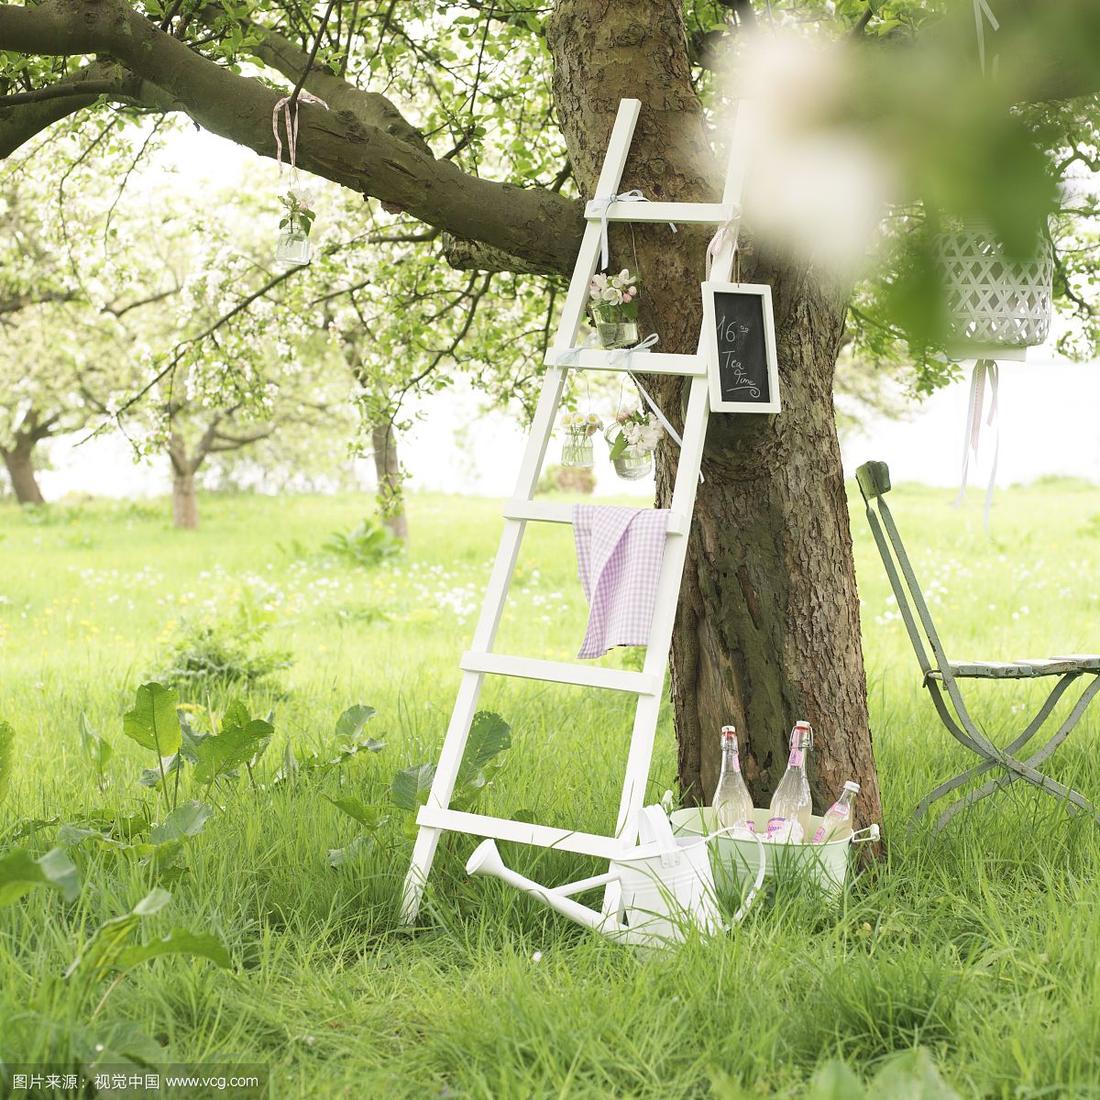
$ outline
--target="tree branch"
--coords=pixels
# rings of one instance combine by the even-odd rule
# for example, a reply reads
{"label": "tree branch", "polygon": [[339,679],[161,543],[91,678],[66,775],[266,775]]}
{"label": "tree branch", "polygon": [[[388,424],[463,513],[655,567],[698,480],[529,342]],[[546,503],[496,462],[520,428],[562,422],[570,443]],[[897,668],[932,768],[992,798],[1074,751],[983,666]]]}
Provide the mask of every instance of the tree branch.
{"label": "tree branch", "polygon": [[77,96],[97,96],[107,94],[119,94],[123,89],[119,83],[109,80],[89,80],[73,83],[60,82],[29,91],[0,97],[0,110],[23,104],[40,102],[57,98]]}
{"label": "tree branch", "polygon": [[[59,120],[93,105],[104,94],[117,101],[146,105],[166,113],[177,109],[177,105],[152,84],[137,78],[124,67],[114,62],[95,60],[76,72],[41,89],[0,99],[0,160],[9,156],[22,145]],[[0,44],[4,41],[4,8],[0,6]]]}
{"label": "tree branch", "polygon": [[[584,219],[581,204],[542,189],[527,189],[480,179],[410,143],[391,126],[377,126],[377,104],[362,103],[362,92],[332,76],[342,86],[341,106],[328,111],[314,104],[299,105],[298,167],[405,210],[414,217],[467,239],[480,240],[555,271],[569,271],[578,247]],[[49,55],[106,53],[164,91],[204,128],[268,157],[276,156],[270,118],[279,96],[259,80],[237,74],[196,53],[119,0],[47,0],[35,9],[0,4],[0,50]],[[371,115],[370,122],[359,110],[360,104]]]}

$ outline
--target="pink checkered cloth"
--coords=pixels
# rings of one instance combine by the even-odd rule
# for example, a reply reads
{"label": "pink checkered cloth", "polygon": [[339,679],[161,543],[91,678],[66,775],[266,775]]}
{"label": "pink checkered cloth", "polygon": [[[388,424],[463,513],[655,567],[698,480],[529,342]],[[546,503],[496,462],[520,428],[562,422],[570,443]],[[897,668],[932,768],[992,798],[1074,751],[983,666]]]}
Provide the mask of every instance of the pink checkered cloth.
{"label": "pink checkered cloth", "polygon": [[659,578],[665,550],[669,511],[661,509],[638,509],[608,506],[576,505],[573,509],[573,522],[579,575],[590,612],[586,634],[578,657],[584,659],[599,657],[616,645],[647,645],[657,595]]}

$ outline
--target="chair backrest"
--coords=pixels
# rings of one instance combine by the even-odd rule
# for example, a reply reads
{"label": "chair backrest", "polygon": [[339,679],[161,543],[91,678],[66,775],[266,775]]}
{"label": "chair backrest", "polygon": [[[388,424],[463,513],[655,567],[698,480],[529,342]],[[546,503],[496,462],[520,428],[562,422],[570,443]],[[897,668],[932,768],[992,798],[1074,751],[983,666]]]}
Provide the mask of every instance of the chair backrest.
{"label": "chair backrest", "polygon": [[[946,670],[947,658],[924,597],[884,496],[891,488],[888,465],[880,461],[871,461],[860,466],[856,472],[857,482],[865,503],[868,520],[902,618],[922,669],[926,675],[934,668]],[[932,650],[933,662],[930,658],[917,625],[918,618]]]}

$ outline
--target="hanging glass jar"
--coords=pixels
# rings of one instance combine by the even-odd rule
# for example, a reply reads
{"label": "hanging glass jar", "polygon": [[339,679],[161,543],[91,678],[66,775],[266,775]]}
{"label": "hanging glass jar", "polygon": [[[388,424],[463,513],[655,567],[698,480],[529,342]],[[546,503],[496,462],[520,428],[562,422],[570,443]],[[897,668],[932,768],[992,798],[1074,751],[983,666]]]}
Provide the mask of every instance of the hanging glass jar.
{"label": "hanging glass jar", "polygon": [[594,466],[594,434],[601,428],[601,422],[595,414],[566,413],[561,421],[566,433],[562,451],[562,465],[566,467],[590,468]]}
{"label": "hanging glass jar", "polygon": [[280,233],[276,250],[276,261],[291,267],[310,263],[311,251],[309,237],[315,216],[309,197],[303,192],[288,191],[283,200],[286,212],[279,224]]}
{"label": "hanging glass jar", "polygon": [[656,445],[663,431],[655,416],[636,409],[617,414],[616,420],[605,432],[605,438],[610,446],[610,456],[617,475],[624,480],[638,480],[648,476],[653,468],[653,456]]}
{"label": "hanging glass jar", "polygon": [[619,274],[610,276],[599,272],[592,277],[589,289],[589,306],[600,347],[608,349],[631,347],[639,342],[637,276],[624,268]]}

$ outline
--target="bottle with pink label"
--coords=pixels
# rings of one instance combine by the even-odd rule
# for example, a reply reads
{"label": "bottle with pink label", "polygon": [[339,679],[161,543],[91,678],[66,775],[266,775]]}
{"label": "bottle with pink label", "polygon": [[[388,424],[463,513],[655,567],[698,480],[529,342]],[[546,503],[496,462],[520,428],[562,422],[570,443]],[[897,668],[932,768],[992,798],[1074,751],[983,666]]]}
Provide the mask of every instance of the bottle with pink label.
{"label": "bottle with pink label", "polygon": [[734,726],[723,726],[721,732],[722,761],[720,774],[712,804],[715,810],[719,827],[724,829],[731,828],[737,833],[750,834],[755,832],[752,799],[741,773],[736,732]]}
{"label": "bottle with pink label", "polygon": [[812,810],[811,795],[805,767],[807,754],[812,746],[812,729],[807,721],[797,721],[792,731],[790,743],[790,752],[787,769],[773,795],[770,805],[770,816],[767,828],[768,840],[802,843],[808,835]]}
{"label": "bottle with pink label", "polygon": [[841,794],[824,815],[822,823],[814,833],[812,843],[816,845],[850,837],[853,831],[852,824],[854,799],[860,788],[858,782],[846,781]]}

